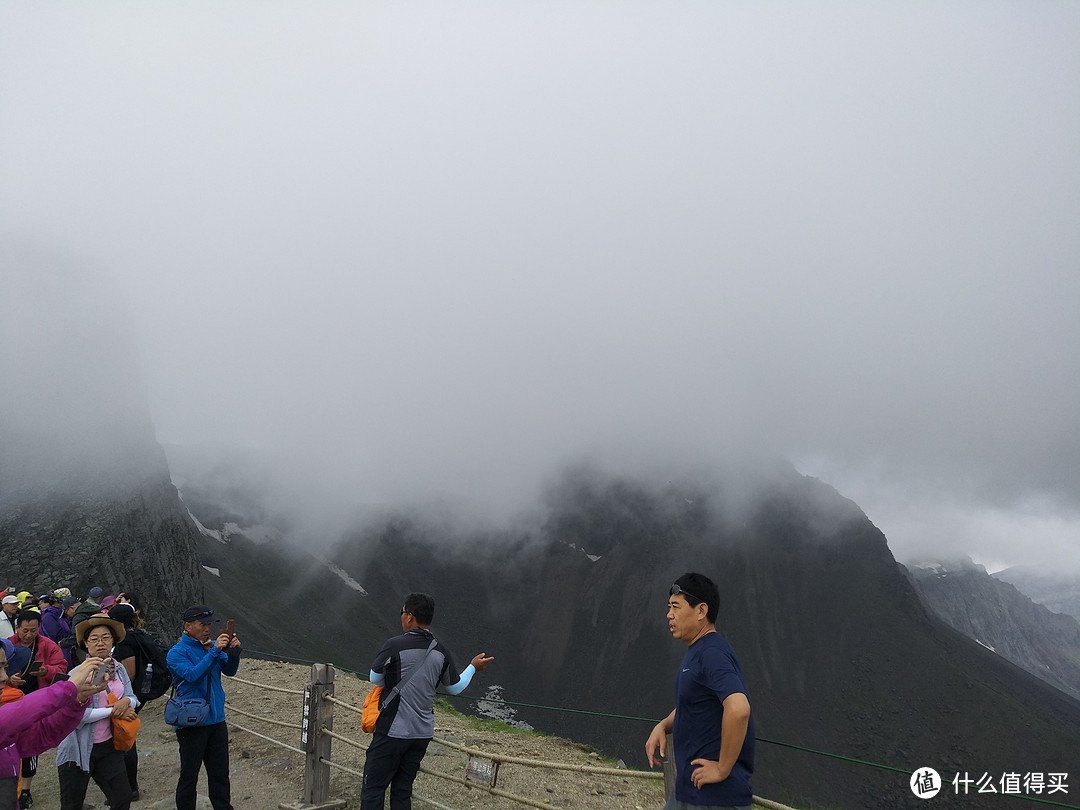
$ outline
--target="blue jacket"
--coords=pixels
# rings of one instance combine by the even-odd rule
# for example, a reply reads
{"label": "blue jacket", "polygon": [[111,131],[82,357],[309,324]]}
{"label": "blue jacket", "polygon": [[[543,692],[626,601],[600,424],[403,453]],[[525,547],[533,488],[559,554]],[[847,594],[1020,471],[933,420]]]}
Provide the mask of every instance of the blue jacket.
{"label": "blue jacket", "polygon": [[220,675],[234,676],[239,667],[239,654],[231,656],[213,646],[209,649],[204,649],[200,641],[186,635],[181,635],[180,640],[168,651],[167,660],[176,688],[177,697],[182,700],[200,698],[207,699],[208,685],[210,709],[204,725],[216,724],[225,721],[225,694]]}

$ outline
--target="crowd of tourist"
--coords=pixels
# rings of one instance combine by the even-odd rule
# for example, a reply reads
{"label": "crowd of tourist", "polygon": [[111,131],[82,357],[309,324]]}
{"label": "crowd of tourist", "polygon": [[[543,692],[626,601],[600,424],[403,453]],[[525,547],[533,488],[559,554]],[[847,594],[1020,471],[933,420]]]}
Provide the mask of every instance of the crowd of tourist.
{"label": "crowd of tourist", "polygon": [[[137,746],[122,751],[113,741],[114,720],[133,720],[147,700],[163,691],[157,680],[152,694],[154,643],[141,640],[147,635],[141,629],[145,605],[139,595],[130,591],[108,596],[95,586],[81,599],[64,586],[39,595],[7,587],[0,604],[0,810],[29,810],[34,804],[32,786],[37,774],[37,755],[56,747],[62,810],[81,810],[90,778],[102,789],[111,810],[128,810],[132,801],[139,799]],[[159,680],[168,670],[159,665]]]}

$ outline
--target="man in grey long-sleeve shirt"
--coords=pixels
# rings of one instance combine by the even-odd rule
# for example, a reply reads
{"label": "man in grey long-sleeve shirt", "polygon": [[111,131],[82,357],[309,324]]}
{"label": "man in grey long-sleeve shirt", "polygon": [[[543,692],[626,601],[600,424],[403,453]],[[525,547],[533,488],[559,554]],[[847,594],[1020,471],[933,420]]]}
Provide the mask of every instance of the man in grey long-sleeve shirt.
{"label": "man in grey long-sleeve shirt", "polygon": [[464,671],[459,673],[449,650],[435,640],[429,629],[434,613],[434,599],[426,593],[410,593],[405,598],[401,613],[402,635],[391,638],[383,646],[371,667],[370,677],[372,684],[384,686],[384,700],[396,686],[401,685],[399,694],[386,703],[379,716],[365,762],[360,810],[382,810],[386,789],[390,787],[390,810],[411,810],[412,785],[434,731],[433,701],[438,684],[443,682],[450,694],[459,694],[468,686],[475,672],[485,669],[494,659],[481,653],[474,657]]}

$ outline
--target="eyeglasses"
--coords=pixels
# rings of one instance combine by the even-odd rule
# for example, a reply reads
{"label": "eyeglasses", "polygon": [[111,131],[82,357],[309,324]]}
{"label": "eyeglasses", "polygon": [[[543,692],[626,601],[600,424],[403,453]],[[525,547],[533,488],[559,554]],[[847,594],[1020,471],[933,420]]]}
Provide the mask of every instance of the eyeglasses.
{"label": "eyeglasses", "polygon": [[683,589],[677,584],[672,584],[672,585],[669,591],[669,596],[681,594],[700,603],[706,602],[703,599]]}
{"label": "eyeglasses", "polygon": [[405,608],[403,607],[401,610],[401,615],[404,615],[410,612]]}

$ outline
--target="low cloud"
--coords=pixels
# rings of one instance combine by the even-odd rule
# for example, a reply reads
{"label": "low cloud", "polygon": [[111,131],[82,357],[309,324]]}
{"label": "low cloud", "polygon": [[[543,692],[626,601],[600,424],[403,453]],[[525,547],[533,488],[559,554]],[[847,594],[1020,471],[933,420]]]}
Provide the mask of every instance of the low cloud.
{"label": "low cloud", "polygon": [[[19,8],[0,33],[1,153],[0,219],[6,231],[77,268],[77,281],[18,282],[4,304],[5,348],[40,392],[5,412],[26,424],[47,413],[70,422],[84,398],[110,403],[109,414],[151,421],[166,445],[237,445],[260,453],[283,480],[279,488],[331,527],[366,509],[408,501],[445,501],[500,518],[528,508],[556,472],[583,459],[631,472],[721,468],[748,447],[763,457],[785,456],[861,503],[901,556],[938,550],[1012,559],[1033,542],[1063,564],[1078,533],[1080,282],[1078,104],[1080,14],[1067,3],[1028,9],[855,9],[842,24],[812,7],[781,18],[763,9],[710,6],[529,8],[376,6],[263,9],[237,6]],[[38,314],[53,295],[74,295],[56,315]]]}

